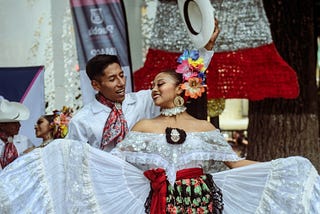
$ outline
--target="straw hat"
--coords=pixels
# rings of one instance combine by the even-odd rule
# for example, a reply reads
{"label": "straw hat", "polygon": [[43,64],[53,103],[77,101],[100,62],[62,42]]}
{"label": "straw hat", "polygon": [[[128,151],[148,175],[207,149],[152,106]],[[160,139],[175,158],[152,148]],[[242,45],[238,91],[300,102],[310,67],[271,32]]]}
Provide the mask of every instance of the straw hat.
{"label": "straw hat", "polygon": [[17,102],[11,102],[7,100],[0,96],[0,123],[7,122],[18,122],[22,120],[26,120],[29,118],[30,112],[28,108],[22,104]]}
{"label": "straw hat", "polygon": [[214,20],[214,10],[211,4],[210,0],[178,0],[178,4],[179,10],[187,30],[188,34],[196,48],[200,48],[206,45],[210,39],[215,27]]}

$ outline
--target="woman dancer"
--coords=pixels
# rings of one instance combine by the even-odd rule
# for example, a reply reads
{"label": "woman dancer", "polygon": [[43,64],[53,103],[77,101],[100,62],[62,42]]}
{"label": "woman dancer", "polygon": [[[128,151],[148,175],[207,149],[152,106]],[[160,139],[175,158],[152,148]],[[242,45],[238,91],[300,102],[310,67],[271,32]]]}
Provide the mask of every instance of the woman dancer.
{"label": "woman dancer", "polygon": [[62,138],[63,138],[67,135],[68,131],[68,124],[72,116],[72,109],[65,106],[64,106],[61,111],[57,110],[53,110],[53,114],[48,114],[40,116],[37,121],[34,128],[35,130],[35,134],[37,138],[42,138],[42,141],[40,145],[36,147],[34,146],[24,151],[24,153],[27,153],[31,151],[36,148],[42,148],[46,146],[55,139]]}
{"label": "woman dancer", "polygon": [[[112,153],[138,166],[144,170],[144,175],[150,180],[151,190],[145,205],[147,213],[262,213],[318,213],[320,204],[319,195],[320,180],[316,171],[307,159],[300,157],[294,157],[263,163],[242,159],[234,153],[221,134],[212,124],[206,121],[197,119],[188,114],[184,105],[185,96],[194,102],[205,91],[205,69],[197,52],[186,52],[177,60],[181,63],[176,70],[170,70],[162,72],[155,77],[152,87],[152,96],[155,104],[161,108],[161,115],[153,119],[140,121],[133,128],[129,135]],[[236,169],[215,173],[219,168],[219,162]]]}

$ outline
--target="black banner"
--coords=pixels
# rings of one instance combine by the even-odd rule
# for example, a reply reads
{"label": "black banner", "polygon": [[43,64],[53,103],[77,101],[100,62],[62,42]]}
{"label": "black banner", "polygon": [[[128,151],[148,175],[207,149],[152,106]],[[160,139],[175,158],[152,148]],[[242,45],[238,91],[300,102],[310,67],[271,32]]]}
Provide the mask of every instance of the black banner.
{"label": "black banner", "polygon": [[81,84],[82,95],[84,104],[90,101],[94,96],[94,92],[91,86],[90,81],[85,72],[85,66],[87,61],[98,54],[106,54],[117,55],[127,78],[126,91],[128,92],[132,91],[132,70],[129,46],[129,41],[128,37],[127,24],[125,13],[124,5],[121,0],[70,0],[70,3],[72,10],[75,29],[77,50],[80,70]]}

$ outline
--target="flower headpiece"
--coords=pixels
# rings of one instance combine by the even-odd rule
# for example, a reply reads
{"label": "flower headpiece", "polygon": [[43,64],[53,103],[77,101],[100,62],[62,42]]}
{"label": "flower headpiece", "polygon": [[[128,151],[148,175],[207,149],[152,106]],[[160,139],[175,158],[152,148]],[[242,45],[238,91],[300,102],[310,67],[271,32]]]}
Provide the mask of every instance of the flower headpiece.
{"label": "flower headpiece", "polygon": [[204,65],[204,61],[202,57],[200,57],[199,52],[198,50],[185,50],[182,55],[177,59],[178,63],[180,63],[177,67],[176,71],[177,73],[181,73],[183,77],[183,83],[181,88],[185,90],[185,96],[187,96],[196,99],[202,95],[202,94],[205,90],[206,69]]}
{"label": "flower headpiece", "polygon": [[64,105],[61,111],[57,110],[55,110],[53,111],[54,117],[53,122],[51,122],[50,126],[53,130],[53,138],[55,139],[59,138],[63,138],[67,135],[68,131],[68,125],[72,117],[73,109],[65,106]]}

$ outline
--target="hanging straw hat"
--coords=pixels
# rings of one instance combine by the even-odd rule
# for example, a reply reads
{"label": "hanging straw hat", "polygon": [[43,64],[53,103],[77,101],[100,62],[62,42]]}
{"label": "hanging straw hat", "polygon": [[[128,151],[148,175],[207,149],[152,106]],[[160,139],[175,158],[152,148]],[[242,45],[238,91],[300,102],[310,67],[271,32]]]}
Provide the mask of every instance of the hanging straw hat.
{"label": "hanging straw hat", "polygon": [[188,34],[196,48],[200,48],[205,46],[209,41],[213,32],[215,27],[214,18],[214,10],[211,4],[210,0],[178,0],[178,4],[179,10],[187,30]]}
{"label": "hanging straw hat", "polygon": [[18,122],[23,120],[27,120],[29,118],[30,112],[28,108],[22,104],[17,102],[11,102],[5,99],[1,96],[0,97],[0,123],[7,122]]}

